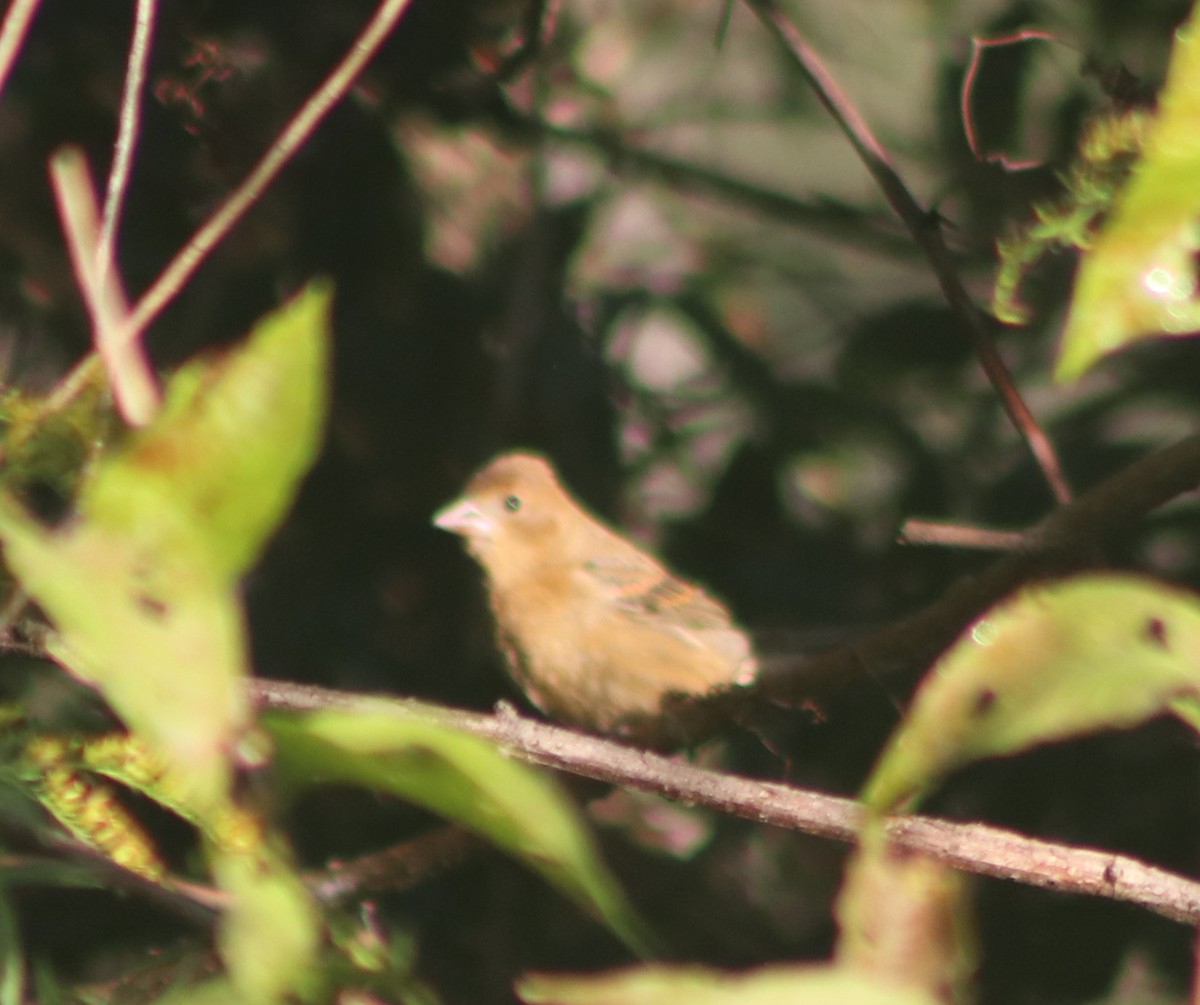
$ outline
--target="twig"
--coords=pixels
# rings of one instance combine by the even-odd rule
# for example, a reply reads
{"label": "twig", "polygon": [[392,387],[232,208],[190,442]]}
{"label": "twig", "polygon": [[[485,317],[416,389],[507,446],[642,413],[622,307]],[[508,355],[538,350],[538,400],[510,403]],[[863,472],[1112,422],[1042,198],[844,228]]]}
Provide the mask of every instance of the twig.
{"label": "twig", "polygon": [[76,278],[91,318],[96,350],[105,367],[117,406],[127,421],[136,426],[146,425],[157,412],[161,397],[150,365],[138,340],[122,338],[122,330],[129,312],[118,275],[111,269],[102,277],[98,271],[97,254],[99,238],[98,209],[91,177],[82,151],[74,147],[67,147],[55,152],[50,161],[51,178]]}
{"label": "twig", "polygon": [[964,75],[960,91],[960,113],[968,149],[976,160],[997,163],[1007,171],[1019,171],[1039,166],[1040,161],[1012,161],[1003,153],[996,154],[986,153],[982,150],[975,127],[975,118],[972,106],[972,100],[984,53],[987,49],[1034,40],[1057,42],[1057,37],[1051,33],[1040,29],[1024,29],[1001,36],[984,38],[974,35],[971,40],[971,56]]}
{"label": "twig", "polygon": [[518,133],[528,132],[538,137],[594,149],[604,154],[615,171],[634,170],[653,177],[676,190],[689,191],[739,204],[779,220],[801,225],[836,240],[875,254],[911,255],[911,242],[889,217],[825,199],[815,200],[802,199],[696,163],[633,144],[612,129],[579,128],[546,122],[513,109],[507,113],[510,120],[499,125],[515,126]]}
{"label": "twig", "polygon": [[212,249],[235,226],[306,140],[333,105],[342,98],[405,11],[411,0],[383,0],[368,24],[343,59],[288,123],[247,177],[180,250],[136,304],[121,334],[124,339],[133,340],[153,320],[176,295]]}
{"label": "twig", "polygon": [[1014,551],[1022,548],[1026,543],[1025,534],[1019,531],[1009,531],[958,524],[917,519],[909,519],[902,525],[898,538],[901,543],[913,545],[930,545],[970,549],[1001,551]]}
{"label": "twig", "polygon": [[42,414],[49,415],[58,413],[94,382],[98,382],[102,369],[102,362],[96,353],[89,353],[51,389],[42,402]]}
{"label": "twig", "polygon": [[156,10],[156,0],[138,0],[135,15],[134,32],[130,47],[113,161],[109,174],[99,239],[96,251],[96,271],[101,284],[105,281],[116,255],[116,246],[121,214],[139,128],[141,98]]}
{"label": "twig", "polygon": [[481,838],[458,827],[447,825],[395,846],[348,861],[335,863],[325,870],[305,874],[303,879],[310,892],[323,904],[345,903],[374,893],[403,891],[432,876],[458,865],[487,845]]}
{"label": "twig", "polygon": [[861,680],[865,668],[876,676],[891,675],[924,666],[986,608],[1030,579],[1062,574],[1091,561],[1093,546],[1113,534],[1125,533],[1142,515],[1200,484],[1200,437],[1199,433],[1137,461],[1058,510],[1023,535],[1023,549],[999,559],[978,574],[961,579],[927,607],[892,622],[854,644],[808,656],[772,670],[752,686],[682,703],[672,711],[668,738],[677,746],[690,744],[715,733],[730,721],[753,721],[757,709],[769,703],[798,706]]}
{"label": "twig", "polygon": [[[382,710],[389,707],[423,715],[495,743],[511,755],[530,763],[655,794],[766,824],[841,841],[855,841],[865,813],[853,800],[771,782],[730,775],[519,716],[509,710],[495,715],[449,709],[409,700],[376,698],[277,681],[257,680],[251,683],[253,697],[260,706],[300,712],[333,708]],[[1186,924],[1200,924],[1200,883],[1127,856],[1041,840],[982,824],[960,823],[920,816],[890,818],[887,826],[890,839],[901,847],[927,854],[957,869],[1057,891],[1092,895],[1137,904],[1165,917]]]}
{"label": "twig", "polygon": [[786,49],[822,103],[840,127],[888,201],[930,261],[945,296],[955,313],[964,321],[985,372],[999,394],[1008,417],[1028,445],[1059,504],[1068,501],[1072,494],[1051,442],[1028,409],[992,341],[989,326],[957,276],[936,222],[917,202],[893,166],[887,150],[788,17],[774,0],[745,0]]}
{"label": "twig", "polygon": [[[211,925],[221,906],[221,893],[190,883],[155,882],[118,864],[97,850],[64,834],[43,831],[23,823],[10,814],[4,820],[6,828],[25,834],[32,840],[61,857],[57,860],[60,870],[66,862],[72,870],[78,870],[81,880],[90,873],[95,884],[140,894],[190,923],[202,926]],[[20,876],[11,876],[5,881],[20,885]]]}
{"label": "twig", "polygon": [[12,0],[0,28],[0,95],[2,95],[8,77],[14,64],[30,24],[39,4],[39,0]]}

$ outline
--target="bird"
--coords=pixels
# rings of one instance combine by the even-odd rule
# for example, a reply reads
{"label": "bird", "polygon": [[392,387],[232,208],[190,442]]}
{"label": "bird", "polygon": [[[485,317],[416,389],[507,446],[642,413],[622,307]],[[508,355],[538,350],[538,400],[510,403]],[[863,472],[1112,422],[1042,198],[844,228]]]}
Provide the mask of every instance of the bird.
{"label": "bird", "polygon": [[498,642],[513,678],[536,707],[555,720],[607,734],[630,732],[661,715],[663,698],[671,692],[697,696],[717,688],[751,683],[758,667],[750,642],[734,622],[728,609],[698,586],[683,579],[584,508],[563,488],[552,465],[539,454],[516,450],[497,456],[470,479],[462,496],[435,513],[434,525],[464,538],[467,550],[483,569]]}

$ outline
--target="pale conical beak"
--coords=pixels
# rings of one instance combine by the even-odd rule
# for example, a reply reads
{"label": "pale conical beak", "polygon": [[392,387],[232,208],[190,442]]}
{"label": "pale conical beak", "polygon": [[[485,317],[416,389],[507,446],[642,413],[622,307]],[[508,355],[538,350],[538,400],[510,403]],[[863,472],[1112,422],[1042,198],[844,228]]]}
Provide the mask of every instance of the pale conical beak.
{"label": "pale conical beak", "polygon": [[476,538],[489,538],[494,530],[494,522],[471,500],[460,500],[450,504],[435,514],[433,524],[441,529],[467,537]]}

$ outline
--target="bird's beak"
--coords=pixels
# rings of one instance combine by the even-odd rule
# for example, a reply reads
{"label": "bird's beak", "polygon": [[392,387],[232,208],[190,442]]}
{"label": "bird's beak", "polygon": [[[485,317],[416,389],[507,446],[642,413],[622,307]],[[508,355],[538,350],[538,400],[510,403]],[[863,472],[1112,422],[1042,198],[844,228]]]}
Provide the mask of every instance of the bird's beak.
{"label": "bird's beak", "polygon": [[477,505],[469,500],[461,500],[450,504],[435,514],[433,524],[441,529],[470,538],[487,538],[491,536],[495,524]]}

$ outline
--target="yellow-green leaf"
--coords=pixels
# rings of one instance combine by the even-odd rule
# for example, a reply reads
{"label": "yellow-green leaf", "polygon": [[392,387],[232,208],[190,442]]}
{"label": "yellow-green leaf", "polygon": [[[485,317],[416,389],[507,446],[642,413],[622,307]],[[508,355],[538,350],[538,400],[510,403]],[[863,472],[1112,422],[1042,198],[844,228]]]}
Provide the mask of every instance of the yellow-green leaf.
{"label": "yellow-green leaf", "polygon": [[644,927],[599,858],[589,834],[568,799],[549,777],[511,760],[484,741],[397,706],[376,702],[374,710],[334,710],[304,715],[269,714],[264,721],[278,743],[277,763],[294,784],[324,781],[348,782],[397,795],[426,807],[481,834],[530,865],[576,901],[598,914],[635,950],[646,953],[648,942]]}
{"label": "yellow-green leaf", "polygon": [[1147,336],[1188,334],[1200,328],[1200,301],[1197,297],[1195,257],[1200,245],[1200,66],[1200,9],[1194,9],[1187,22],[1177,30],[1167,80],[1159,101],[1159,111],[1149,133],[1142,158],[1091,251],[1083,256],[1055,371],[1060,380],[1074,379],[1106,354]]}
{"label": "yellow-green leaf", "polygon": [[19,1005],[26,1000],[24,989],[25,960],[21,944],[19,926],[8,895],[7,885],[0,883],[0,1005]]}
{"label": "yellow-green leaf", "polygon": [[179,775],[183,799],[198,809],[223,805],[230,779],[229,756],[250,718],[242,682],[247,670],[245,630],[237,583],[282,515],[314,455],[325,409],[328,289],[314,286],[260,324],[244,344],[216,361],[190,363],[169,382],[164,410],[153,424],[133,434],[123,450],[101,459],[80,491],[76,515],[62,528],[43,527],[10,495],[0,494],[0,531],[7,565],[55,625],[52,653],[71,671],[96,685],[132,730],[160,749]]}
{"label": "yellow-green leaf", "polygon": [[935,859],[891,846],[883,827],[869,827],[861,834],[858,847],[847,861],[845,877],[834,908],[839,928],[836,956],[838,964],[889,985],[922,990],[938,1000],[967,1001],[977,965],[977,939],[967,877]]}
{"label": "yellow-green leaf", "polygon": [[263,847],[241,849],[215,849],[209,854],[215,879],[230,898],[218,926],[218,947],[239,1001],[248,1005],[266,1005],[283,1000],[289,994],[304,990],[315,977],[315,964],[320,942],[320,918],[302,882],[280,856]]}
{"label": "yellow-green leaf", "polygon": [[909,807],[954,768],[979,758],[1015,753],[1035,745],[1101,729],[1130,727],[1169,709],[1200,729],[1195,709],[1200,687],[1200,599],[1195,594],[1138,577],[1112,574],[1087,576],[1026,589],[979,618],[933,667],[919,688],[904,721],[889,742],[866,787],[863,800],[879,813]]}
{"label": "yellow-green leaf", "polygon": [[216,574],[233,581],[246,572],[290,506],[298,482],[315,458],[325,418],[331,288],[318,282],[258,323],[248,339],[229,353],[190,361],[170,378],[163,410],[152,426],[132,435],[125,449],[104,464],[82,496],[79,509],[111,530],[123,530],[145,548],[195,544]]}

